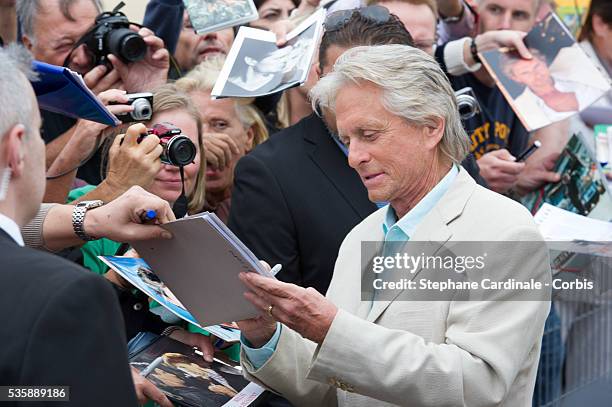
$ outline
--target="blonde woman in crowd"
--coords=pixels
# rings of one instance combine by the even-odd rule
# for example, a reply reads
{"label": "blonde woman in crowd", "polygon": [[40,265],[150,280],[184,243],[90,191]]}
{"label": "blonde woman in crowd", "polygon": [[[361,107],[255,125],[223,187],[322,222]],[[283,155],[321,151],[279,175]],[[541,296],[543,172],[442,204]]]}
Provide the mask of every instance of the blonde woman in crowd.
{"label": "blonde woman in crowd", "polygon": [[210,58],[200,64],[185,77],[180,79],[176,83],[177,88],[189,94],[198,108],[203,121],[203,137],[206,150],[206,200],[204,209],[216,213],[225,223],[228,218],[235,166],[239,159],[268,138],[268,133],[261,114],[253,104],[253,99],[247,99],[229,98],[212,100],[210,93],[216,81],[223,64],[223,58]]}

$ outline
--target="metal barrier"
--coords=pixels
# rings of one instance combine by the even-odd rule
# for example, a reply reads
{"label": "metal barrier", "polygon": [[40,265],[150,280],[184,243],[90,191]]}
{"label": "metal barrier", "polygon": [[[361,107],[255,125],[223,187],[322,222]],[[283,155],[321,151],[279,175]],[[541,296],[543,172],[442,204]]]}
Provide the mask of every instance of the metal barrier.
{"label": "metal barrier", "polygon": [[[544,331],[541,354],[533,400],[533,407],[581,406],[585,407],[612,406],[612,258],[591,256],[585,267],[572,271],[572,277],[587,278],[595,283],[595,291],[587,294],[578,290],[558,292],[554,294],[552,307]],[[562,272],[554,277],[564,277]]]}

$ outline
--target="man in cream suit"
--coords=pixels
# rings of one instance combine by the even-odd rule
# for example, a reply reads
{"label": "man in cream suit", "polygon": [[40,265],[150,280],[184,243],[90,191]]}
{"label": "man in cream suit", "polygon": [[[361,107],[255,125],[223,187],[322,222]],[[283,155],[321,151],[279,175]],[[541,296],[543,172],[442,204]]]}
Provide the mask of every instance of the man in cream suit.
{"label": "man in cream suit", "polygon": [[[243,334],[241,362],[247,377],[282,395],[297,406],[370,406],[393,405],[428,406],[530,406],[535,379],[544,324],[550,305],[545,295],[537,297],[511,290],[496,291],[495,301],[457,301],[452,298],[431,300],[406,289],[390,296],[380,290],[368,298],[361,277],[372,271],[362,265],[362,241],[378,241],[383,246],[392,241],[440,242],[446,247],[461,241],[526,241],[503,245],[486,259],[499,282],[515,278],[551,283],[547,251],[529,213],[519,204],[480,186],[458,165],[467,152],[467,136],[462,129],[452,88],[436,62],[420,50],[402,44],[352,48],[341,56],[332,70],[312,90],[313,102],[335,112],[340,138],[349,148],[349,164],[358,172],[372,201],[387,201],[391,204],[373,213],[350,232],[340,249],[331,284],[325,298],[316,291],[243,272],[240,277],[249,290],[244,295],[263,312],[259,317],[239,322]],[[434,276],[430,270],[417,270],[407,278],[417,280]]]}

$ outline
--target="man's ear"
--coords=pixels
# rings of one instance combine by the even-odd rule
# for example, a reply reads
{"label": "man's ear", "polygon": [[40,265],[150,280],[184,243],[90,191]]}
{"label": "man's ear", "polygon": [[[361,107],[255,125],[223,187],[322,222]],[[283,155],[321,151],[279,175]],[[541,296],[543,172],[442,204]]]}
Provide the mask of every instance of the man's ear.
{"label": "man's ear", "polygon": [[14,178],[20,177],[24,170],[25,166],[24,160],[25,154],[25,141],[26,133],[24,125],[20,124],[17,124],[10,129],[4,136],[2,139],[1,150],[2,157],[6,167],[10,167]]}
{"label": "man's ear", "polygon": [[428,148],[435,148],[441,141],[444,134],[445,124],[445,119],[442,117],[433,117],[433,126],[424,126],[423,128],[424,136],[425,134],[424,142]]}
{"label": "man's ear", "polygon": [[318,78],[321,79],[322,75],[322,69],[320,64],[319,63],[315,63],[314,66],[315,72]]}
{"label": "man's ear", "polygon": [[595,36],[604,36],[608,35],[608,30],[609,30],[608,26],[605,21],[604,22],[600,15],[594,14],[593,13],[592,20],[592,26],[593,32]]}
{"label": "man's ear", "polygon": [[33,42],[26,34],[22,35],[22,42],[28,51],[32,51],[33,46]]}
{"label": "man's ear", "polygon": [[255,123],[248,128],[246,132],[247,134],[247,140],[245,145],[247,153],[248,152],[250,152],[254,147],[254,141],[255,131],[254,129]]}

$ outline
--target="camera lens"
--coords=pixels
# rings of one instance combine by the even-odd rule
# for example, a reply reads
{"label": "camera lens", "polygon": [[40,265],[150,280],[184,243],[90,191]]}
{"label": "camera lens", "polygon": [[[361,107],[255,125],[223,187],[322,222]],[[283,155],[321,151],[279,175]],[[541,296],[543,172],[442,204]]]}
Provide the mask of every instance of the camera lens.
{"label": "camera lens", "polygon": [[477,111],[476,110],[476,106],[475,99],[468,95],[458,95],[457,98],[457,104],[460,116],[462,120],[466,120],[471,118],[476,115]]}
{"label": "camera lens", "polygon": [[196,158],[196,147],[192,141],[187,137],[183,135],[179,135],[171,138],[166,145],[165,152],[166,158],[169,163],[176,166],[184,166],[190,164]]}
{"label": "camera lens", "polygon": [[152,115],[152,111],[151,106],[148,100],[144,98],[137,98],[132,103],[133,110],[131,113],[132,118],[138,121],[149,120]]}
{"label": "camera lens", "polygon": [[144,59],[146,52],[146,45],[143,39],[140,35],[129,29],[125,28],[118,28],[109,32],[106,39],[107,43],[107,47],[111,53],[119,57],[126,62],[134,62]]}

